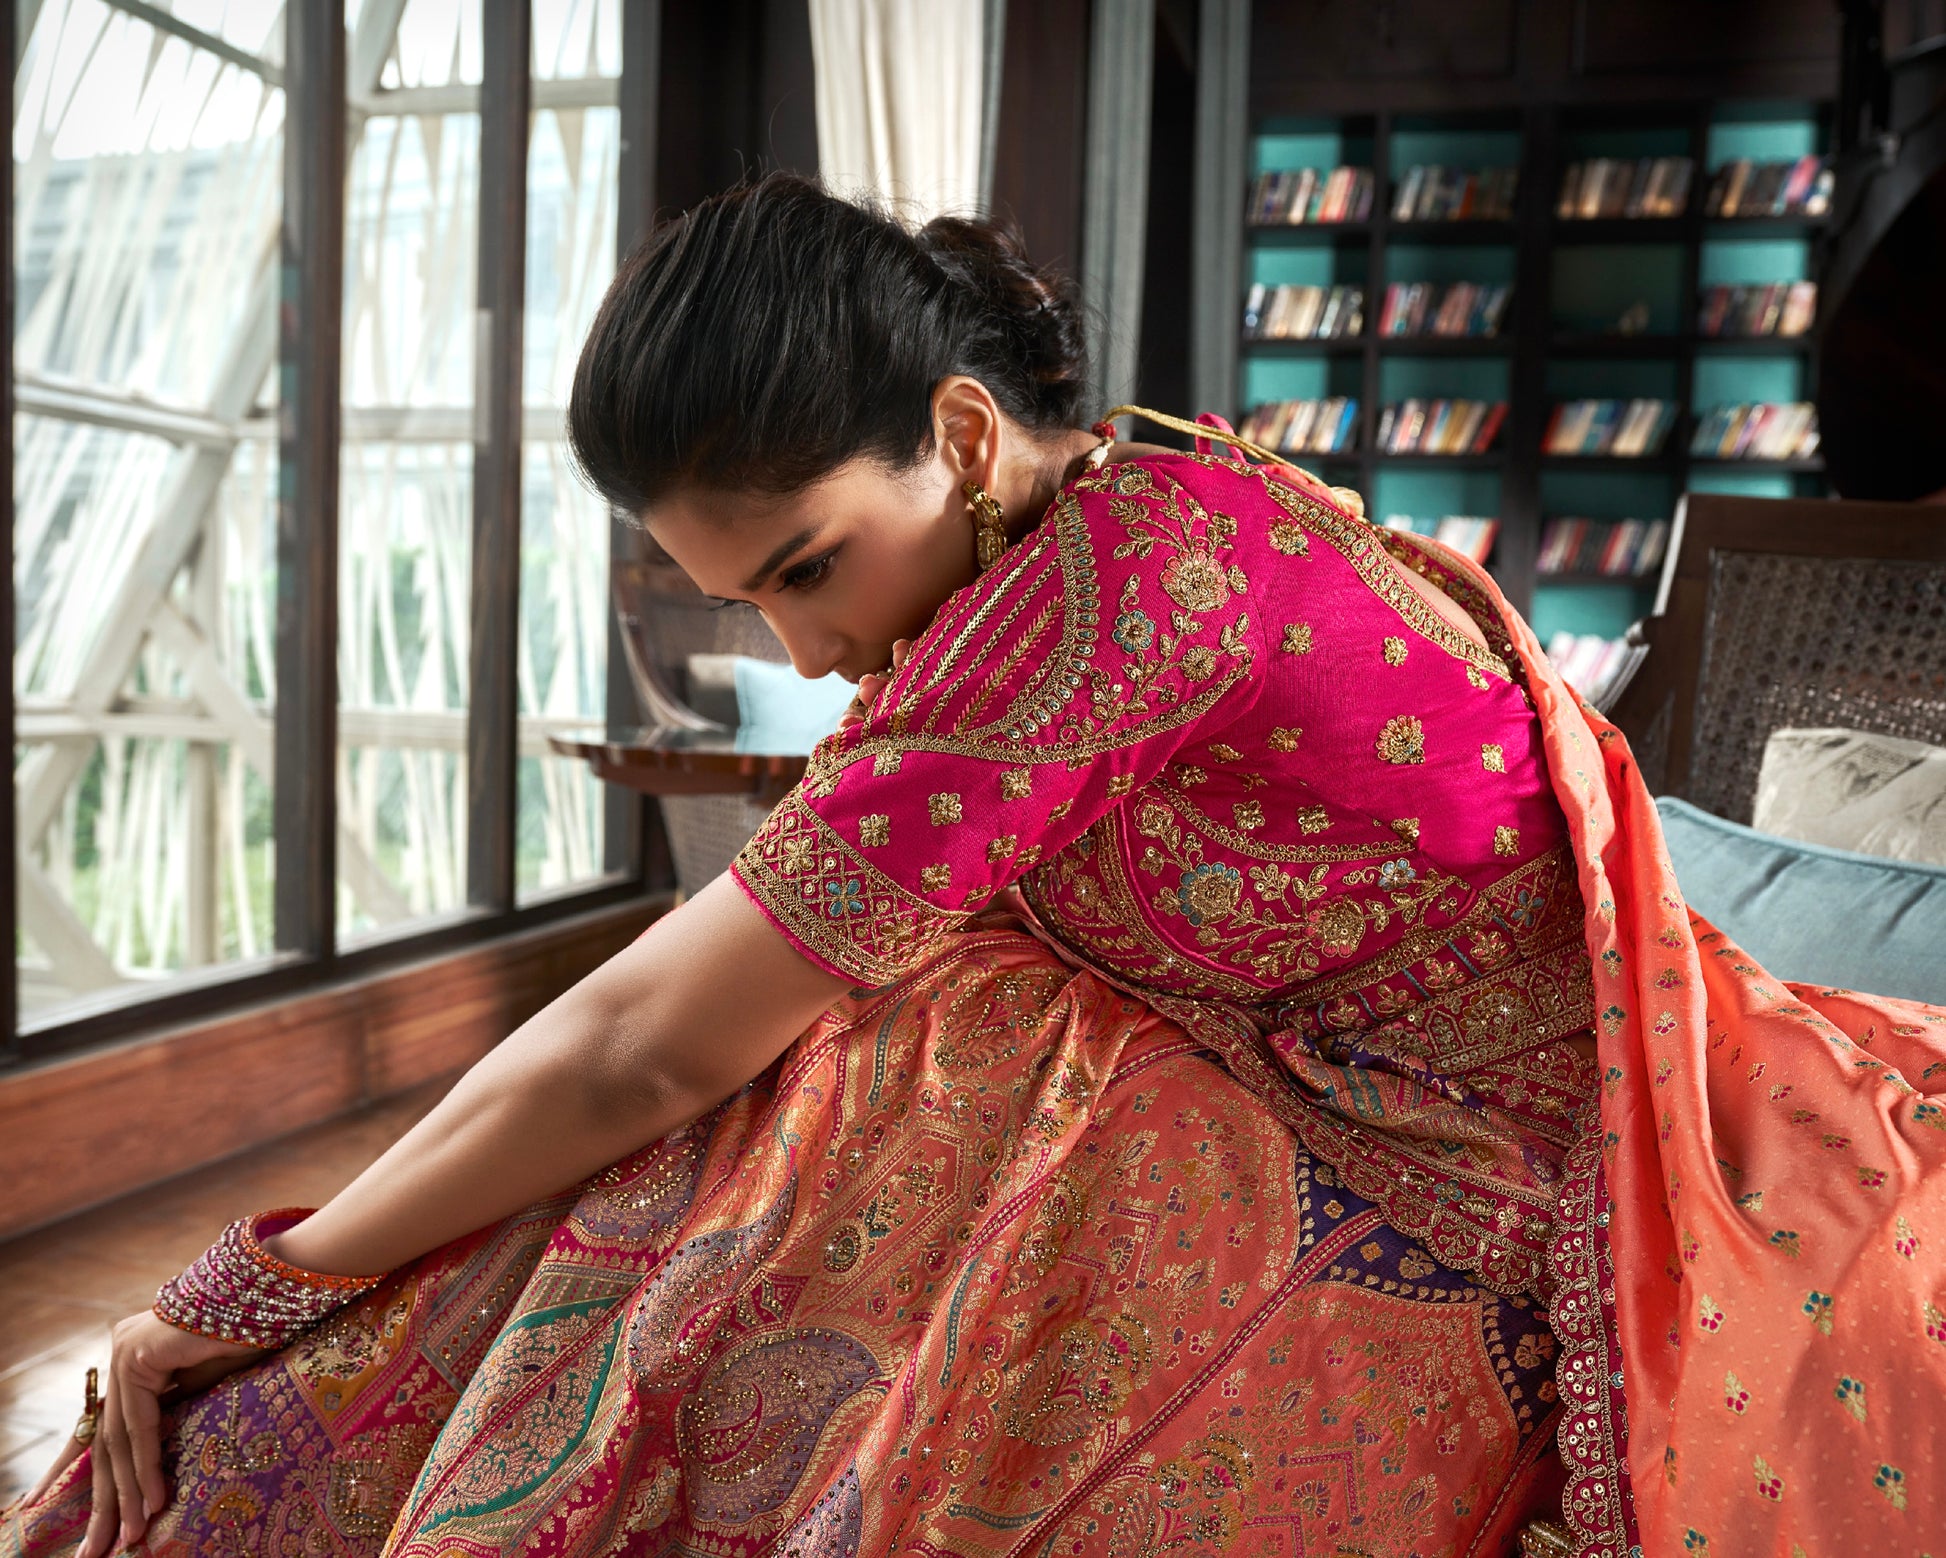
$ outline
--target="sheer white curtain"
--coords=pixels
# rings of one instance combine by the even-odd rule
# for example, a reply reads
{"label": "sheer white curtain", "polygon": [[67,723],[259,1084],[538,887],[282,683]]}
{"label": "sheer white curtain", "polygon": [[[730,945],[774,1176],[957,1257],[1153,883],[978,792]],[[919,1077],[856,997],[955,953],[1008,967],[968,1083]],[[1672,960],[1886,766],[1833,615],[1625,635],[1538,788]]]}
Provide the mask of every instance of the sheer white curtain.
{"label": "sheer white curtain", "polygon": [[988,55],[998,50],[989,0],[809,0],[815,75],[815,99],[820,169],[827,186],[840,195],[868,194],[896,202],[907,219],[920,222],[943,212],[974,212],[984,205],[982,182],[984,105],[991,86]]}

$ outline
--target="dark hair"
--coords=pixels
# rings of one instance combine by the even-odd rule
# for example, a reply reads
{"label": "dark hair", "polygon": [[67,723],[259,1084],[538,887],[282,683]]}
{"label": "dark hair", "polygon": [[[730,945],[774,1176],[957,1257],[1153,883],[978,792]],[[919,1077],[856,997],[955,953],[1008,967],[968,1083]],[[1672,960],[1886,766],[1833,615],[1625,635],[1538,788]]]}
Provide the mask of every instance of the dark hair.
{"label": "dark hair", "polygon": [[715,196],[656,228],[625,261],[603,300],[576,367],[568,412],[568,436],[579,471],[612,505],[635,515],[679,486],[782,494],[796,491],[861,455],[905,471],[932,449],[931,392],[955,372],[979,379],[1008,417],[1036,432],[1077,425],[1086,389],[1081,310],[1072,283],[1029,262],[1016,232],[997,223],[942,216],[913,233],[878,209],[837,198],[803,177],[773,174]]}

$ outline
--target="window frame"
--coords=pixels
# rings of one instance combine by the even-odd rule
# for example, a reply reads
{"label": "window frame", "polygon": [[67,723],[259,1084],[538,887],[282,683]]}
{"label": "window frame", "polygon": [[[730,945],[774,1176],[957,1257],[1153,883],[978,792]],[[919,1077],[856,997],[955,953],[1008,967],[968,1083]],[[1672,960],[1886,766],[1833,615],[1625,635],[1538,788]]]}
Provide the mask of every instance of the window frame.
{"label": "window frame", "polygon": [[[625,902],[665,903],[672,876],[653,801],[611,785],[604,787],[604,876],[519,899],[515,889],[517,637],[504,626],[518,620],[528,143],[533,108],[554,94],[532,79],[530,0],[485,3],[477,269],[481,326],[475,367],[472,616],[469,668],[467,908],[412,921],[411,929],[342,946],[336,929],[337,679],[343,276],[350,115],[415,111],[375,87],[406,0],[366,0],[358,39],[346,38],[343,0],[287,0],[282,70],[179,24],[168,31],[281,83],[285,93],[278,364],[281,388],[277,533],[278,597],[273,813],[275,942],[271,955],[188,970],[145,996],[123,986],[63,1003],[49,1019],[22,1021],[19,1001],[17,864],[0,887],[0,932],[15,949],[0,977],[0,1070],[294,996]],[[661,1],[622,0],[622,73],[612,89],[621,115],[617,260],[647,231],[653,216]],[[605,715],[612,729],[640,720],[617,619],[609,610]],[[13,320],[14,252],[13,161],[0,188],[6,320]],[[7,765],[0,842],[17,861],[15,765]],[[0,5],[0,41],[19,62],[19,7]],[[15,642],[12,566],[0,588],[0,631]],[[9,556],[14,529],[12,437],[3,451]],[[12,328],[0,364],[9,429],[14,405]],[[12,649],[0,713],[16,729]],[[611,527],[610,578],[628,543],[619,523]],[[107,2],[153,22],[151,7]],[[586,102],[587,83],[563,84]]]}

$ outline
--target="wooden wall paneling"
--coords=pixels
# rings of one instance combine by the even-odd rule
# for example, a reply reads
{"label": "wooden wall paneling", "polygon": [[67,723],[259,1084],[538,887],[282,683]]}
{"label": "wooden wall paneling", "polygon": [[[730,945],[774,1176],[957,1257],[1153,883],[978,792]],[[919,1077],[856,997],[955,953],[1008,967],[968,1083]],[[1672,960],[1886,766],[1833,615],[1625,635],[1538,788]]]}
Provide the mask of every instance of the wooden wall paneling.
{"label": "wooden wall paneling", "polygon": [[279,451],[278,455],[275,776],[273,788],[275,947],[327,959],[335,948],[336,880],[337,635],[338,531],[344,223],[347,139],[344,0],[292,0],[286,11],[284,194],[281,238]]}
{"label": "wooden wall paneling", "polygon": [[1078,275],[1080,266],[1090,0],[1007,0],[998,135],[995,149],[993,208],[1017,223],[1034,260]]}
{"label": "wooden wall paneling", "polygon": [[1573,71],[1577,77],[1700,78],[1708,95],[1741,95],[1739,80],[1766,81],[1785,92],[1794,76],[1804,77],[1798,89],[1807,95],[1829,95],[1830,74],[1840,54],[1841,17],[1834,0],[1716,0],[1704,5],[1691,0],[1574,0]]}
{"label": "wooden wall paneling", "polygon": [[502,911],[514,905],[518,694],[517,665],[519,602],[522,519],[523,340],[531,79],[531,0],[503,0],[484,11],[477,242],[477,305],[481,326],[475,339],[467,786],[468,811],[467,898],[473,908]]}
{"label": "wooden wall paneling", "polygon": [[655,193],[660,213],[678,212],[760,170],[778,167],[815,176],[817,160],[808,10],[800,0],[725,0],[708,6],[685,4],[663,6],[656,125]]}
{"label": "wooden wall paneling", "polygon": [[549,1001],[633,940],[667,906],[638,900],[371,977],[0,1075],[0,1238],[6,1238],[437,1077],[451,1075],[476,1061]]}
{"label": "wooden wall paneling", "polygon": [[[1159,0],[1156,12],[1145,247],[1136,401],[1162,411],[1190,417],[1210,408],[1192,402],[1190,380],[1197,125],[1197,45],[1194,6]],[[1151,427],[1141,435],[1187,445],[1180,435],[1161,435]]]}

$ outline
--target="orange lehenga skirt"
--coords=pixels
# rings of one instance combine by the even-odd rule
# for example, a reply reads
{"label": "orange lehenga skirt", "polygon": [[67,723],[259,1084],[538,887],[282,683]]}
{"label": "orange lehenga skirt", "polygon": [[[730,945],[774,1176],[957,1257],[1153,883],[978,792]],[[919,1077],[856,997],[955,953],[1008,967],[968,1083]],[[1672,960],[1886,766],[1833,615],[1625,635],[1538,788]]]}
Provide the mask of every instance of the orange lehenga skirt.
{"label": "orange lehenga skirt", "polygon": [[[167,1442],[175,1496],[144,1544],[154,1554],[934,1554],[1502,1554],[1531,1514],[1562,1515],[1581,1554],[1919,1554],[1946,1526],[1946,1106],[1946,1011],[1775,981],[1682,905],[1649,802],[1618,733],[1572,697],[1509,612],[1543,723],[1549,761],[1576,848],[1597,999],[1598,1055],[1578,1143],[1567,1152],[1546,1300],[1489,1291],[1406,1236],[1301,1143],[1202,1039],[1014,929],[979,929],[897,984],[841,1002],[762,1078],[713,1113],[558,1198],[425,1257],[296,1345],[175,1408]],[[39,1501],[0,1513],[0,1554],[70,1552],[86,1526],[90,1472],[85,1454]]]}

